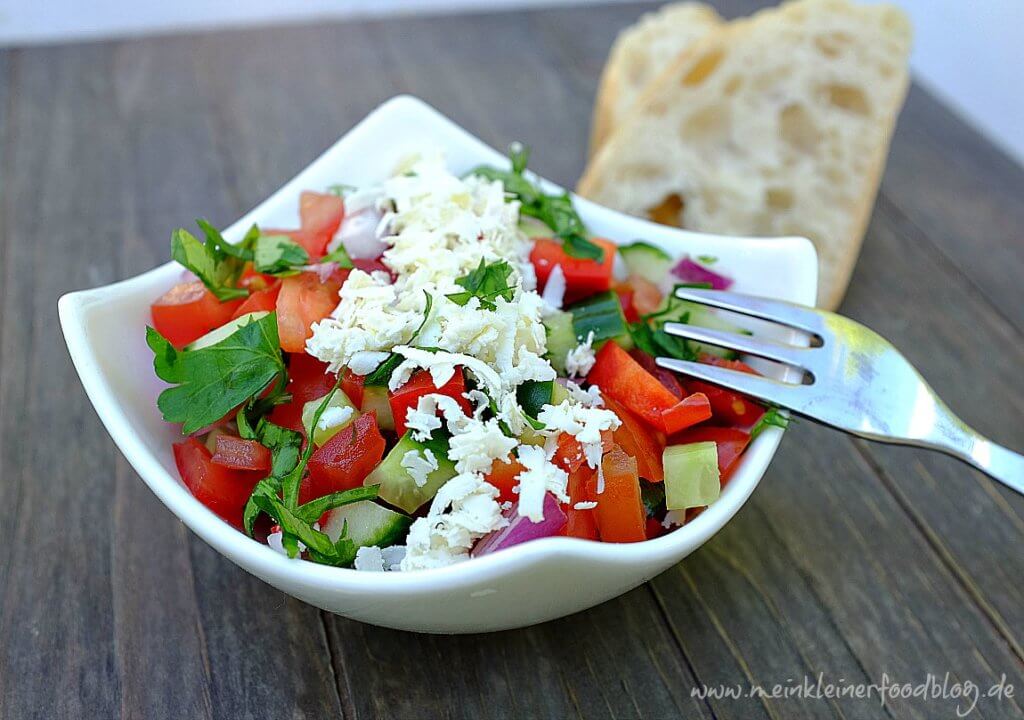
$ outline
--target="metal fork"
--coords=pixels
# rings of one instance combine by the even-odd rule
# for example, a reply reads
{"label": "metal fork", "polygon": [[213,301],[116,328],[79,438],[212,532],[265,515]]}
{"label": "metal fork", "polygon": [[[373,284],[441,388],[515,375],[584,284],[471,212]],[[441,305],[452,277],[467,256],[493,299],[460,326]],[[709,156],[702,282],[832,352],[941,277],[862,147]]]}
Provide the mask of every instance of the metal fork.
{"label": "metal fork", "polygon": [[983,437],[957,417],[897,349],[869,328],[840,315],[794,304],[723,291],[683,288],[674,294],[681,299],[790,327],[809,335],[810,347],[779,343],[750,336],[679,323],[667,322],[664,327],[668,334],[789,365],[804,373],[802,384],[790,383],[701,363],[658,357],[659,366],[757,398],[812,420],[870,440],[923,447],[946,453],[971,465],[1024,495],[1024,457]]}

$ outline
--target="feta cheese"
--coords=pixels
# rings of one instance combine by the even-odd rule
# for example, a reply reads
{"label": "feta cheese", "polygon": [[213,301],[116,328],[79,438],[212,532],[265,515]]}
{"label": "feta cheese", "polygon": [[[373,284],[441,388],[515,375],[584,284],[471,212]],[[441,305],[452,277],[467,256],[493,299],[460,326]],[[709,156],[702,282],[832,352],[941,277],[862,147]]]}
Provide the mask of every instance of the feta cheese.
{"label": "feta cheese", "polygon": [[566,490],[568,475],[564,470],[550,462],[543,448],[529,445],[521,445],[518,451],[518,459],[525,469],[518,477],[519,489],[518,514],[536,522],[543,520],[543,506],[545,494],[550,491],[562,502],[569,502]]}
{"label": "feta cheese", "polygon": [[358,571],[384,572],[384,562],[382,553],[380,548],[376,546],[364,546],[357,549],[353,567]]}
{"label": "feta cheese", "polygon": [[427,483],[429,474],[437,470],[439,466],[438,461],[431,450],[425,447],[421,453],[419,450],[411,450],[405,453],[400,462],[401,467],[407,470],[417,487],[423,487]]}
{"label": "feta cheese", "polygon": [[594,332],[590,331],[585,341],[574,348],[568,351],[565,360],[566,371],[570,377],[585,377],[593,367],[596,361],[596,357],[592,346],[594,339]]}
{"label": "feta cheese", "polygon": [[408,532],[405,557],[401,560],[400,567],[403,571],[447,566],[468,559],[470,549],[478,539],[507,525],[507,520],[502,514],[497,498],[499,490],[476,474],[461,474],[455,476],[441,487],[433,501],[427,515],[416,520]]}
{"label": "feta cheese", "polygon": [[577,510],[587,510],[592,509],[597,507],[597,502],[593,501],[581,501],[575,503],[573,507]]}
{"label": "feta cheese", "polygon": [[567,287],[566,279],[561,264],[557,264],[551,271],[545,285],[542,297],[545,307],[545,312],[548,313],[562,309],[564,301],[564,297]]}
{"label": "feta cheese", "polygon": [[350,406],[339,407],[335,406],[329,406],[323,410],[317,424],[317,429],[321,431],[326,431],[330,429],[344,425],[351,419],[354,413],[354,409]]}

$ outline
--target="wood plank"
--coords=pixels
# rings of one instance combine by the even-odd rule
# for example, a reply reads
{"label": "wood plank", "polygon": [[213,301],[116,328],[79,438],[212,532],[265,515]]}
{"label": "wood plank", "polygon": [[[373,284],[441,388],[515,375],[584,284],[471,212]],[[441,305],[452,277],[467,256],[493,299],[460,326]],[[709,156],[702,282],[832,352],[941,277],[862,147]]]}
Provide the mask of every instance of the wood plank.
{"label": "wood plank", "polygon": [[[113,587],[119,607],[118,635],[126,713],[144,717],[165,717],[179,713],[185,693],[195,693],[203,711],[214,717],[323,717],[340,715],[341,709],[318,611],[269,587],[238,568],[196,538],[165,510],[130,471],[125,471],[121,493],[122,537],[133,538],[124,567],[116,566]],[[124,208],[129,227],[123,245],[124,273],[130,275],[165,261],[171,228],[190,224],[196,215],[224,225],[245,211],[224,161],[223,138],[211,100],[200,90],[199,76],[203,71],[195,59],[199,41],[187,39],[157,39],[118,45],[115,60],[118,114],[126,131],[122,140],[132,161],[124,166],[125,185],[133,189]],[[153,683],[153,676],[172,678],[181,675],[181,667],[191,678],[183,690],[174,683]],[[139,643],[151,662],[141,666],[129,662]],[[154,624],[153,607],[171,615]]]}
{"label": "wood plank", "polygon": [[1019,281],[1024,268],[1024,208],[1020,192],[1024,185],[1024,169],[925,92],[916,86],[911,91],[899,122],[881,192],[947,259],[948,264],[970,280],[974,292],[988,301],[1020,332],[1024,332],[1024,282]]}
{"label": "wood plank", "polygon": [[[118,683],[112,641],[114,621],[109,589],[112,545],[109,497],[113,494],[113,452],[70,369],[56,321],[54,302],[59,293],[75,284],[86,285],[114,280],[118,268],[109,260],[116,252],[117,187],[103,181],[102,133],[74,121],[78,107],[95,105],[98,123],[111,118],[104,106],[113,93],[109,77],[86,71],[104,64],[109,51],[101,47],[17,51],[9,55],[13,73],[8,98],[4,165],[2,285],[0,295],[4,318],[0,340],[0,484],[5,499],[0,541],[6,550],[0,561],[0,696],[13,717],[110,717],[118,712]],[[91,227],[98,234],[94,242],[84,243],[80,227]],[[89,201],[78,194],[78,183],[92,184]]]}

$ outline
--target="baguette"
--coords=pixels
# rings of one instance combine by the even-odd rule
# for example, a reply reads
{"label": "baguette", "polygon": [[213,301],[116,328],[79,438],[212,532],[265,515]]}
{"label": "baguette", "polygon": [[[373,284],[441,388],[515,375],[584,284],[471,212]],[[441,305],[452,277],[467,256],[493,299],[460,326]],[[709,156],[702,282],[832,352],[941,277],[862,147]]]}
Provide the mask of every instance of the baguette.
{"label": "baguette", "polygon": [[600,80],[595,102],[591,136],[590,153],[592,156],[633,105],[649,83],[668,66],[677,55],[723,22],[719,15],[709,6],[693,2],[681,2],[664,6],[656,11],[645,14],[637,22],[620,33],[611,49]]}
{"label": "baguette", "polygon": [[845,0],[797,0],[716,29],[685,51],[648,86],[626,119],[617,127],[588,166],[577,188],[580,195],[605,205],[664,223],[712,233],[770,236],[803,235],[814,241],[819,257],[819,306],[834,309],[840,304],[854,266],[878,188],[895,122],[907,90],[911,29],[905,14],[890,5],[855,5]]}

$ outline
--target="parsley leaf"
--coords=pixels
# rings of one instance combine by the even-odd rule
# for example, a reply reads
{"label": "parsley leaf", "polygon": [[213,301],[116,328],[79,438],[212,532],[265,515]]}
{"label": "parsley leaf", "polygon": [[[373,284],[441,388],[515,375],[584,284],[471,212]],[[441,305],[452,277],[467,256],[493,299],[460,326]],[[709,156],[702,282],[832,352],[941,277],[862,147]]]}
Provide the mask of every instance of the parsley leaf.
{"label": "parsley leaf", "polygon": [[761,416],[752,428],[750,432],[751,439],[755,438],[764,430],[769,426],[773,426],[785,429],[789,423],[789,418],[783,415],[779,409],[773,407],[767,409],[765,413]]}
{"label": "parsley leaf", "polygon": [[708,255],[698,255],[696,258],[699,262],[705,265],[711,265],[715,264],[718,260],[718,256]]}
{"label": "parsley leaf", "polygon": [[511,170],[503,170],[489,166],[480,166],[467,173],[493,180],[499,180],[503,183],[505,191],[520,201],[520,214],[535,218],[546,224],[563,243],[563,252],[572,257],[590,259],[600,262],[604,259],[604,249],[590,240],[585,226],[573,206],[569,194],[547,195],[524,175],[529,157],[529,149],[514,143],[510,150]]}
{"label": "parsley leaf", "polygon": [[194,273],[217,298],[222,301],[245,297],[249,294],[247,289],[234,287],[244,268],[245,261],[251,258],[251,246],[255,239],[254,228],[250,230],[241,244],[234,246],[226,242],[217,229],[204,220],[200,219],[196,222],[204,232],[205,242],[199,241],[196,237],[183,228],[179,228],[172,233],[171,244],[171,255],[173,259]]}
{"label": "parsley leaf", "polygon": [[[387,359],[364,379],[364,386],[378,386],[387,385],[393,373],[404,360],[404,357],[397,353],[391,352]],[[424,290],[425,299],[425,306],[423,318],[419,326],[406,344],[412,345],[414,340],[419,336],[429,319],[433,303],[433,297]]]}
{"label": "parsley leaf", "polygon": [[154,368],[158,377],[175,386],[162,391],[156,403],[166,421],[183,424],[182,433],[188,434],[220,419],[267,387],[275,378],[285,373],[278,337],[276,313],[272,313],[243,325],[218,343],[199,349],[177,351],[155,328],[147,327],[147,343],[154,353]]}
{"label": "parsley leaf", "polygon": [[249,417],[256,404],[251,401],[236,417],[240,436],[245,439],[255,440],[270,450],[272,455],[271,476],[282,477],[294,469],[299,459],[303,438],[299,432],[272,423],[265,417],[260,417],[254,428]]}
{"label": "parsley leaf", "polygon": [[458,305],[465,306],[471,298],[475,297],[479,298],[481,307],[490,310],[496,309],[494,299],[501,297],[508,301],[512,300],[514,293],[514,288],[509,285],[508,280],[512,272],[511,266],[505,261],[497,261],[487,265],[482,257],[479,266],[468,274],[455,280],[456,284],[466,289],[464,292],[450,294],[446,297]]}
{"label": "parsley leaf", "polygon": [[323,263],[332,262],[336,262],[340,268],[353,268],[354,265],[343,244],[339,244],[335,249],[321,258],[319,262]]}
{"label": "parsley leaf", "polygon": [[358,189],[356,186],[343,183],[339,183],[327,187],[327,192],[340,197],[345,197]]}
{"label": "parsley leaf", "polygon": [[253,262],[255,271],[259,273],[282,276],[297,274],[298,268],[307,265],[310,259],[307,251],[288,237],[281,235],[261,235],[256,239],[253,251]]}

